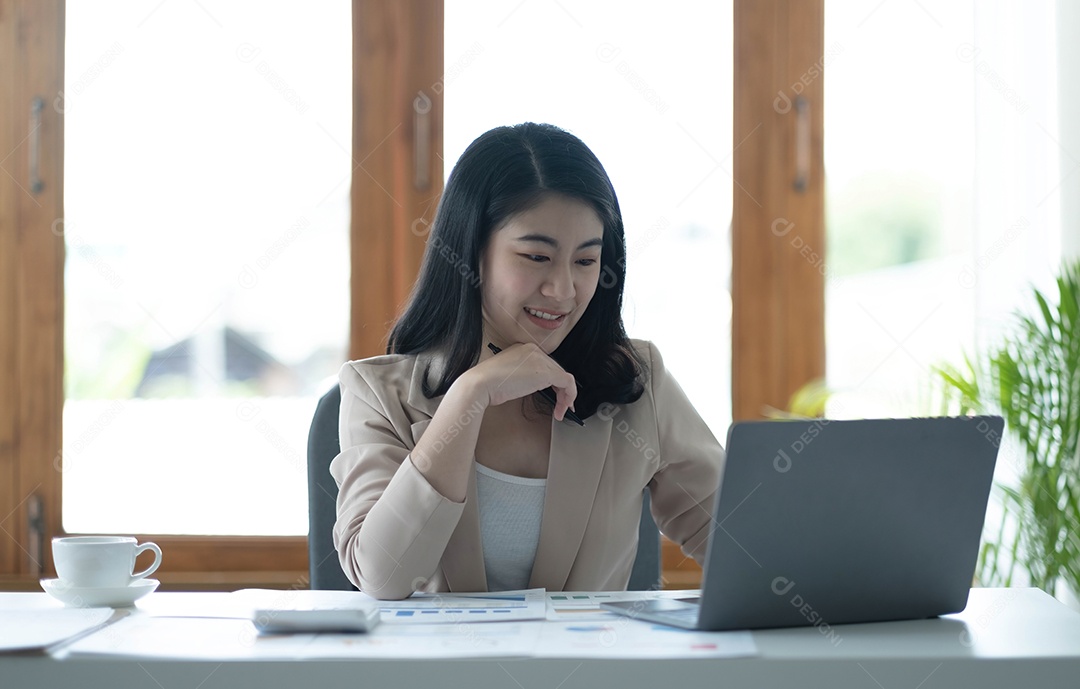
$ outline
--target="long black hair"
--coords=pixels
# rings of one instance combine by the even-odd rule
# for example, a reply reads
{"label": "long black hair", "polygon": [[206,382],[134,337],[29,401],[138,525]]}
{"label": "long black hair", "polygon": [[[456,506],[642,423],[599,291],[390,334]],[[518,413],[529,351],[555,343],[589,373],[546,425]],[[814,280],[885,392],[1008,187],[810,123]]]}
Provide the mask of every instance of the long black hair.
{"label": "long black hair", "polygon": [[583,418],[591,416],[601,403],[630,403],[641,397],[647,367],[628,340],[621,317],[626,255],[623,221],[616,194],[607,173],[592,151],[577,137],[557,127],[545,124],[527,123],[490,130],[471,143],[452,170],[437,209],[418,278],[405,311],[390,332],[387,353],[440,352],[446,364],[432,382],[425,371],[425,393],[429,398],[444,394],[457,377],[476,364],[483,344],[479,264],[492,232],[504,225],[511,217],[536,206],[547,196],[560,195],[582,202],[594,209],[603,224],[600,277],[597,290],[580,320],[550,356],[575,377],[580,387],[574,410]]}

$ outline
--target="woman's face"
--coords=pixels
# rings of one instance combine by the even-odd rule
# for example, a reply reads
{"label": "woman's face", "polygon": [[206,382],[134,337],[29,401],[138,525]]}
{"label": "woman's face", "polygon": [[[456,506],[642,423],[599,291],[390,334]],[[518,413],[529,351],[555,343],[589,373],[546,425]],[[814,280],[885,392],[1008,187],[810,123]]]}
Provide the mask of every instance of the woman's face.
{"label": "woman's face", "polygon": [[550,195],[533,208],[511,217],[501,228],[493,232],[481,258],[481,294],[485,339],[501,347],[519,343],[534,342],[549,354],[558,347],[580,318],[595,293],[599,279],[603,224],[594,210],[584,203],[560,195]]}

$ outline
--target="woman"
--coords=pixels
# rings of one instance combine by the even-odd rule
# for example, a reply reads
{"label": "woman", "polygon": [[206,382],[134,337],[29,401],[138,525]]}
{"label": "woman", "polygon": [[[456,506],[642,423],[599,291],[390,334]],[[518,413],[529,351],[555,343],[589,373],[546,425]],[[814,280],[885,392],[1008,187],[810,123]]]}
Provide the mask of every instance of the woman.
{"label": "woman", "polygon": [[[600,162],[580,139],[554,126],[529,123],[487,131],[468,147],[451,173],[437,211],[418,280],[406,310],[391,332],[387,355],[346,364],[342,369],[341,452],[330,468],[340,488],[334,538],[346,576],[363,591],[382,600],[403,598],[415,591],[482,591],[543,587],[549,590],[625,590],[636,553],[642,491],[649,488],[653,514],[661,530],[701,564],[704,557],[724,452],[649,343],[628,340],[620,317],[626,258],[623,224],[615,192]],[[583,426],[568,421],[569,411],[585,421]]]}

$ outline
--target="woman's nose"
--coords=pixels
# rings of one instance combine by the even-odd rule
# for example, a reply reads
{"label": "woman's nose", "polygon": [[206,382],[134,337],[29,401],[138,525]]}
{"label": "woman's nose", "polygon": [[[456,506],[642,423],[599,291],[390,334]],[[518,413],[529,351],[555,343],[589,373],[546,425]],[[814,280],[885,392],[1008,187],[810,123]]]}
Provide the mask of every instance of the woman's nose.
{"label": "woman's nose", "polygon": [[561,267],[553,267],[547,276],[542,293],[546,296],[558,301],[565,301],[570,299],[575,296],[576,290],[574,285],[572,269],[568,266]]}

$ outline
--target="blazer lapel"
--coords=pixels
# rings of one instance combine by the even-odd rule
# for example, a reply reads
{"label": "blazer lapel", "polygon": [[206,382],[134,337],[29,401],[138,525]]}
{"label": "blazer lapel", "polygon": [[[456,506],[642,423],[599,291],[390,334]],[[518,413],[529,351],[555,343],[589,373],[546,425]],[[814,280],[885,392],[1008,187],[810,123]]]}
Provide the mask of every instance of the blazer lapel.
{"label": "blazer lapel", "polygon": [[543,587],[549,590],[563,590],[573,564],[576,559],[593,506],[602,471],[606,460],[611,431],[611,421],[595,415],[582,427],[552,420],[553,425],[545,499],[540,536],[529,586],[533,588]]}
{"label": "blazer lapel", "polygon": [[[486,572],[484,567],[477,498],[475,468],[471,468],[465,507],[458,524],[449,541],[441,564],[443,577],[451,591],[464,592],[487,591]],[[427,428],[442,398],[438,397],[430,399],[423,394],[423,377],[428,365],[432,363],[432,372],[437,371],[441,363],[436,357],[418,356],[414,367],[407,403],[419,413],[419,419],[410,425],[414,446]]]}

